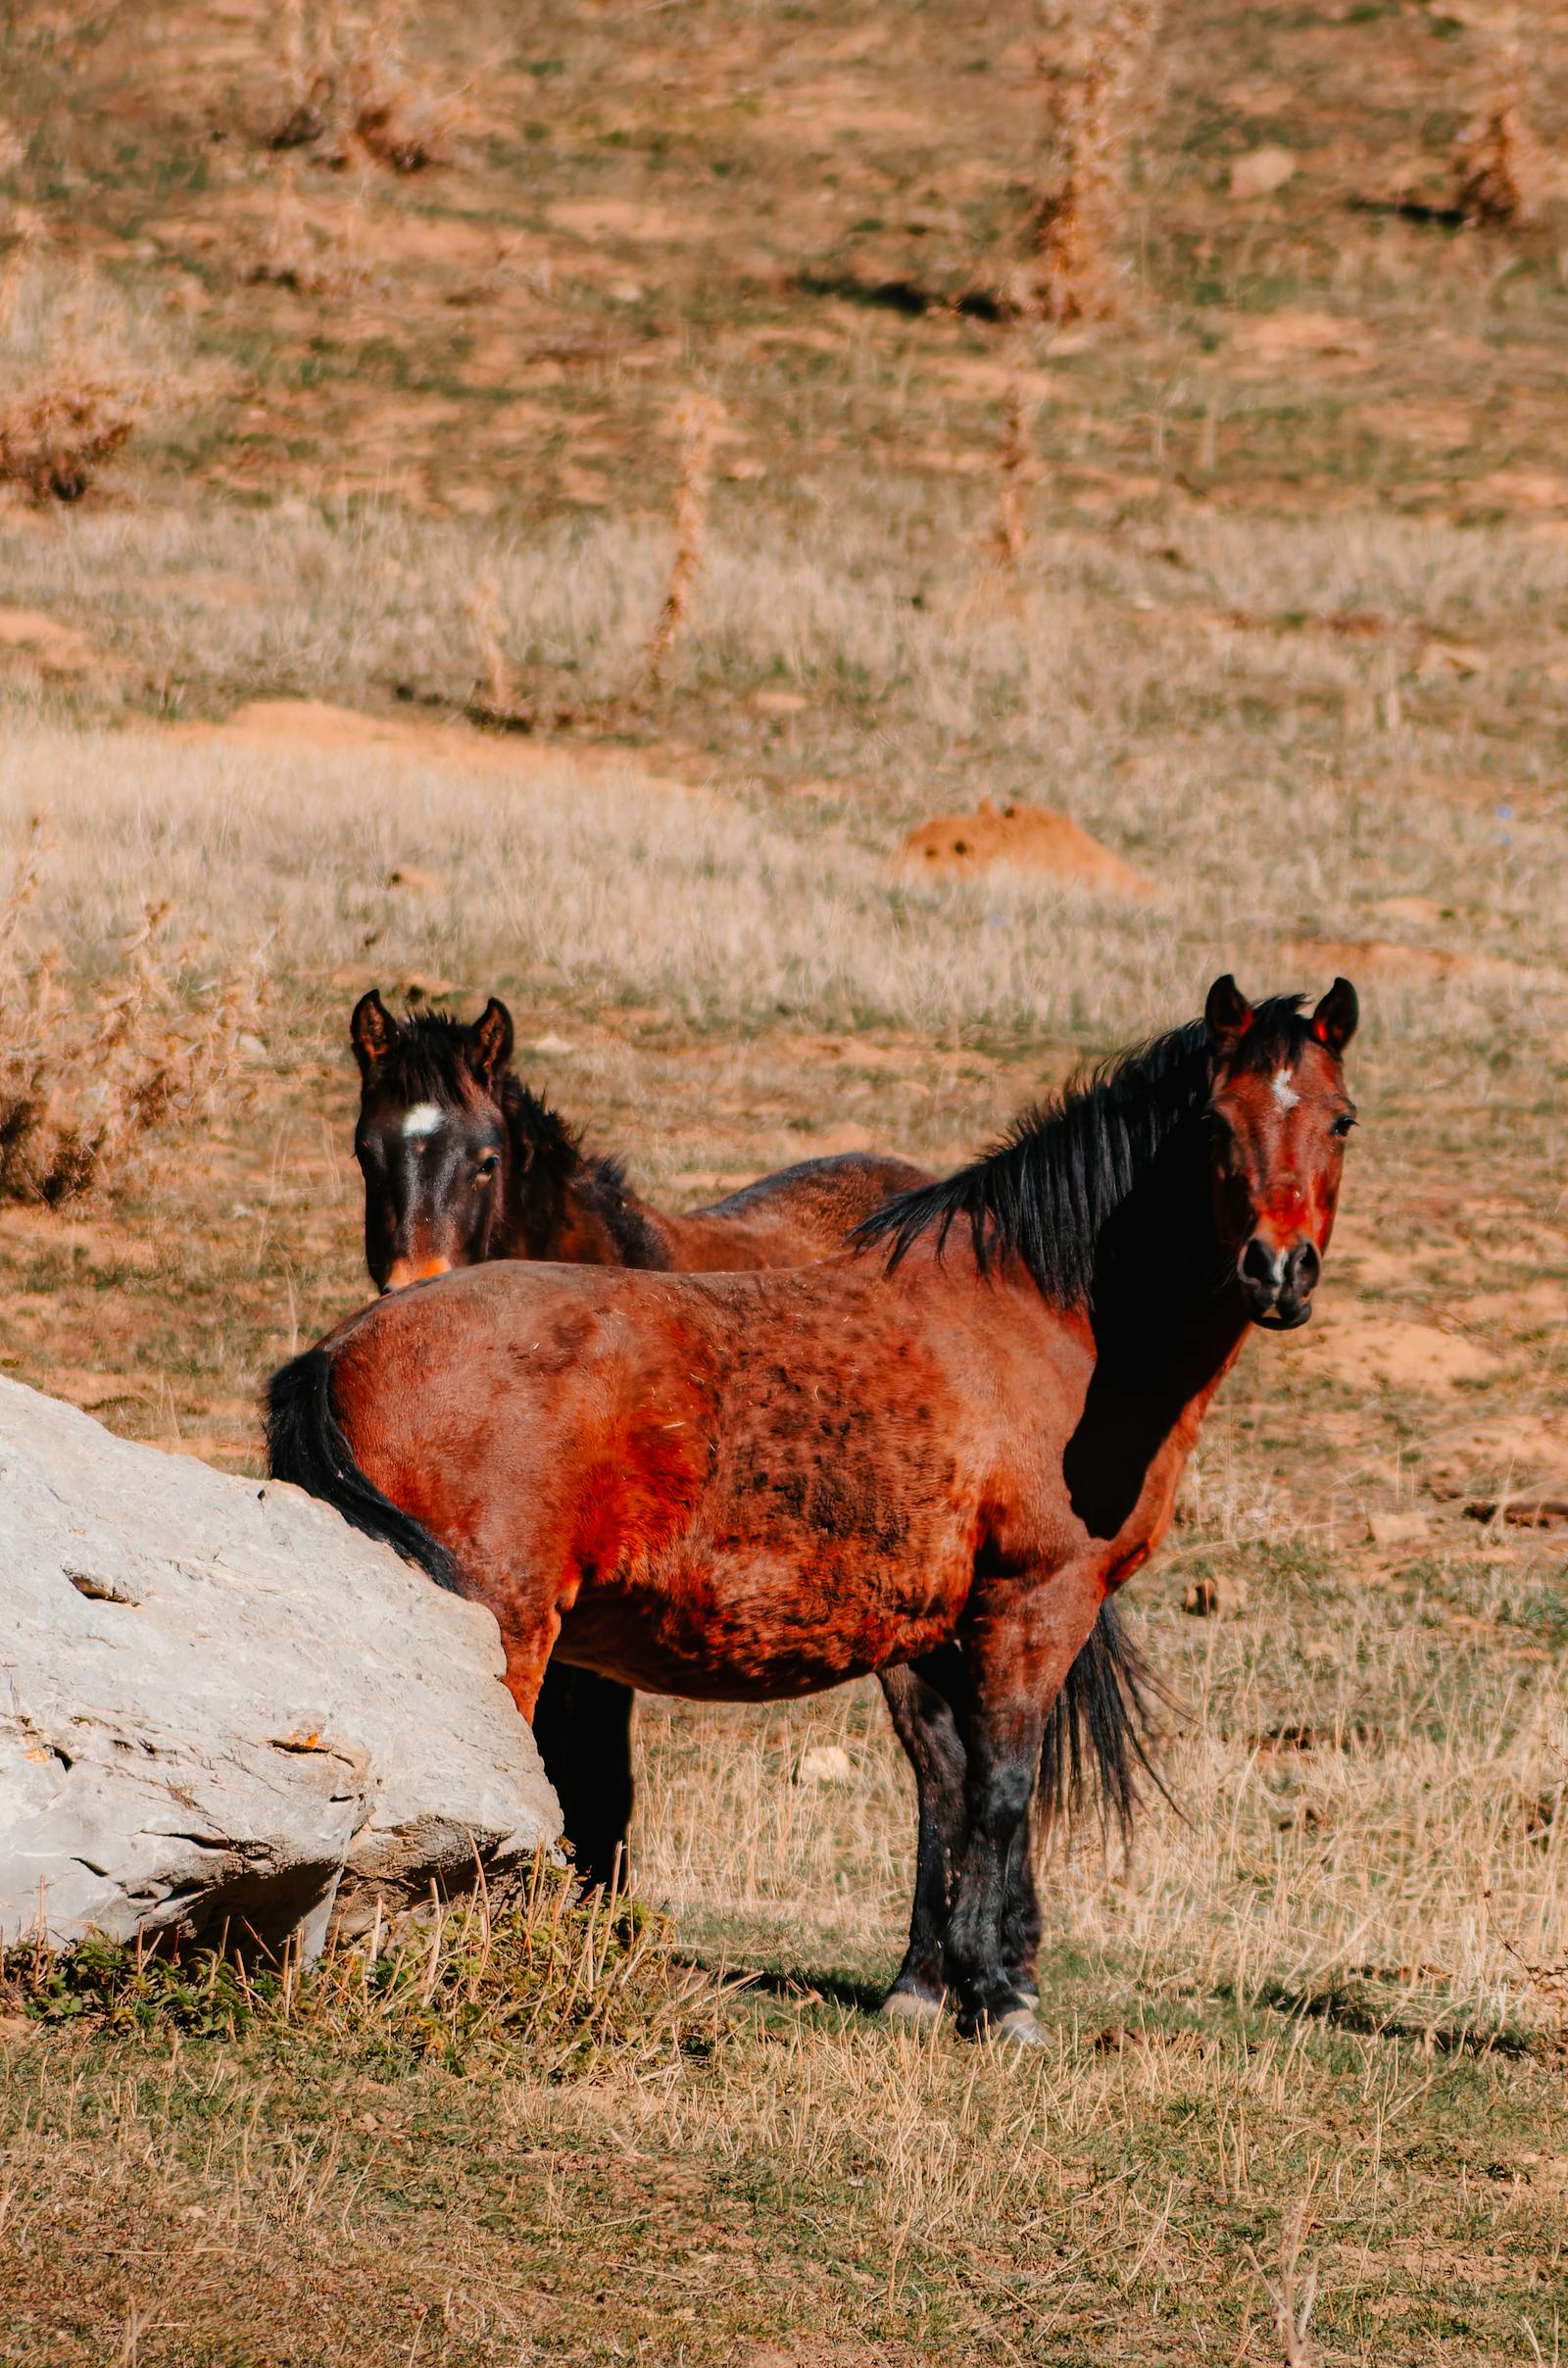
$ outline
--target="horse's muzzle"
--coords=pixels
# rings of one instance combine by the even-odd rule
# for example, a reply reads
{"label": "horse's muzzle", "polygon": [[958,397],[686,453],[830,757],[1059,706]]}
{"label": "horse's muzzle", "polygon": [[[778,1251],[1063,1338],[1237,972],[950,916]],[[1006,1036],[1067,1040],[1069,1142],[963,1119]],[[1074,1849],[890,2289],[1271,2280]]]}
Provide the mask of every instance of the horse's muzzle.
{"label": "horse's muzzle", "polygon": [[452,1270],[450,1260],[437,1257],[420,1259],[399,1258],[394,1260],[381,1287],[381,1294],[385,1296],[399,1291],[411,1284],[442,1275]]}
{"label": "horse's muzzle", "polygon": [[1313,1244],[1303,1240],[1283,1251],[1255,1236],[1245,1245],[1238,1260],[1238,1276],[1250,1319],[1266,1328],[1285,1330],[1298,1328],[1310,1320],[1311,1295],[1322,1273],[1321,1257]]}

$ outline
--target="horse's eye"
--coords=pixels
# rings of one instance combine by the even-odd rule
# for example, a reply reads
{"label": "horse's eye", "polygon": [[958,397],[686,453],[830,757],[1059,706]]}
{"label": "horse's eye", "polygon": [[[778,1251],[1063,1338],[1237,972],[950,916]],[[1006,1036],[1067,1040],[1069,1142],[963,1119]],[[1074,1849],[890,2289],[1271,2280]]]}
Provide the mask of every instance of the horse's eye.
{"label": "horse's eye", "polygon": [[1331,1132],[1336,1139],[1345,1140],[1357,1123],[1354,1113],[1344,1113],[1333,1121]]}
{"label": "horse's eye", "polygon": [[479,1181],[487,1181],[495,1175],[499,1167],[499,1157],[495,1154],[489,1154],[482,1157],[478,1163],[476,1174]]}

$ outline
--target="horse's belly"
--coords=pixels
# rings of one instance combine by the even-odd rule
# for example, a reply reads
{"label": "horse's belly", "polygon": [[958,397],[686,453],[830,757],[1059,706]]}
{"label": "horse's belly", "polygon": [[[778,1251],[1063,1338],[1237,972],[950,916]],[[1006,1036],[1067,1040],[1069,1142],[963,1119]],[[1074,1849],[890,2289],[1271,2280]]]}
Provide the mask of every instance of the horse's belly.
{"label": "horse's belly", "polygon": [[712,1700],[777,1700],[814,1693],[929,1652],[952,1636],[967,1598],[971,1559],[946,1559],[924,1572],[854,1570],[829,1557],[810,1566],[720,1559],[696,1563],[677,1557],[638,1578],[585,1587],[564,1621],[557,1655],[647,1691]]}

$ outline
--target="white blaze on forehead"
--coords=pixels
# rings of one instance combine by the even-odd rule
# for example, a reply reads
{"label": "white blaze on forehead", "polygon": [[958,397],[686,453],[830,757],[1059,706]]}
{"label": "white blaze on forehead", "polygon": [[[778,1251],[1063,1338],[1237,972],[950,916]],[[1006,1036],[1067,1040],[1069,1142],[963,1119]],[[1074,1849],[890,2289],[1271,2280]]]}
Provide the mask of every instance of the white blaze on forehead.
{"label": "white blaze on forehead", "polygon": [[1271,1081],[1271,1092],[1278,1108],[1283,1111],[1288,1111],[1298,1105],[1299,1097],[1292,1084],[1292,1072],[1282,1066],[1275,1072]]}
{"label": "white blaze on forehead", "polygon": [[445,1121],[445,1114],[438,1106],[426,1102],[410,1107],[403,1117],[401,1131],[405,1139],[414,1140],[427,1138],[440,1130]]}

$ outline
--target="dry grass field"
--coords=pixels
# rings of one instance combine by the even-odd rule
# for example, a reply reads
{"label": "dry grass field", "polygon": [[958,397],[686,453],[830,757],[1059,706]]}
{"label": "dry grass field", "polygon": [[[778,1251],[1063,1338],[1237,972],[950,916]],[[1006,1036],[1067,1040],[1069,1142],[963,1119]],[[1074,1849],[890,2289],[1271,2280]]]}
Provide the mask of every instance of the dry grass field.
{"label": "dry grass field", "polygon": [[[814,1151],[879,1146],[953,1164],[1076,1061],[1191,1014],[1226,967],[1252,993],[1357,980],[1359,1133],[1312,1326],[1253,1343],[1209,1423],[1168,1546],[1129,1593],[1140,1641],[1178,1696],[1157,1801],[1126,1857],[1089,1827],[1048,1856],[1039,2060],[884,2030],[867,2011],[897,1960],[913,1845],[910,1787],[873,1689],[769,1711],[642,1706],[636,1837],[648,1923],[580,2047],[526,2045],[452,1934],[451,2018],[372,2007],[351,1969],[228,2035],[203,2010],[0,2016],[0,2359],[23,2368],[492,2368],[558,2359],[779,2368],[1558,2362],[1568,2296],[1568,1522],[1517,1516],[1568,1497],[1568,467],[1560,433],[1568,351],[1568,8],[1463,0],[1166,0],[1165,8],[684,5],[260,6],[260,0],[44,1],[0,13],[0,1368],[142,1438],[251,1470],[266,1373],[364,1295],[345,1017],[359,990],[513,1006],[526,1074],[673,1206]],[[910,828],[987,799],[1061,809],[1138,876],[1107,887],[1024,864],[901,859]]]}

